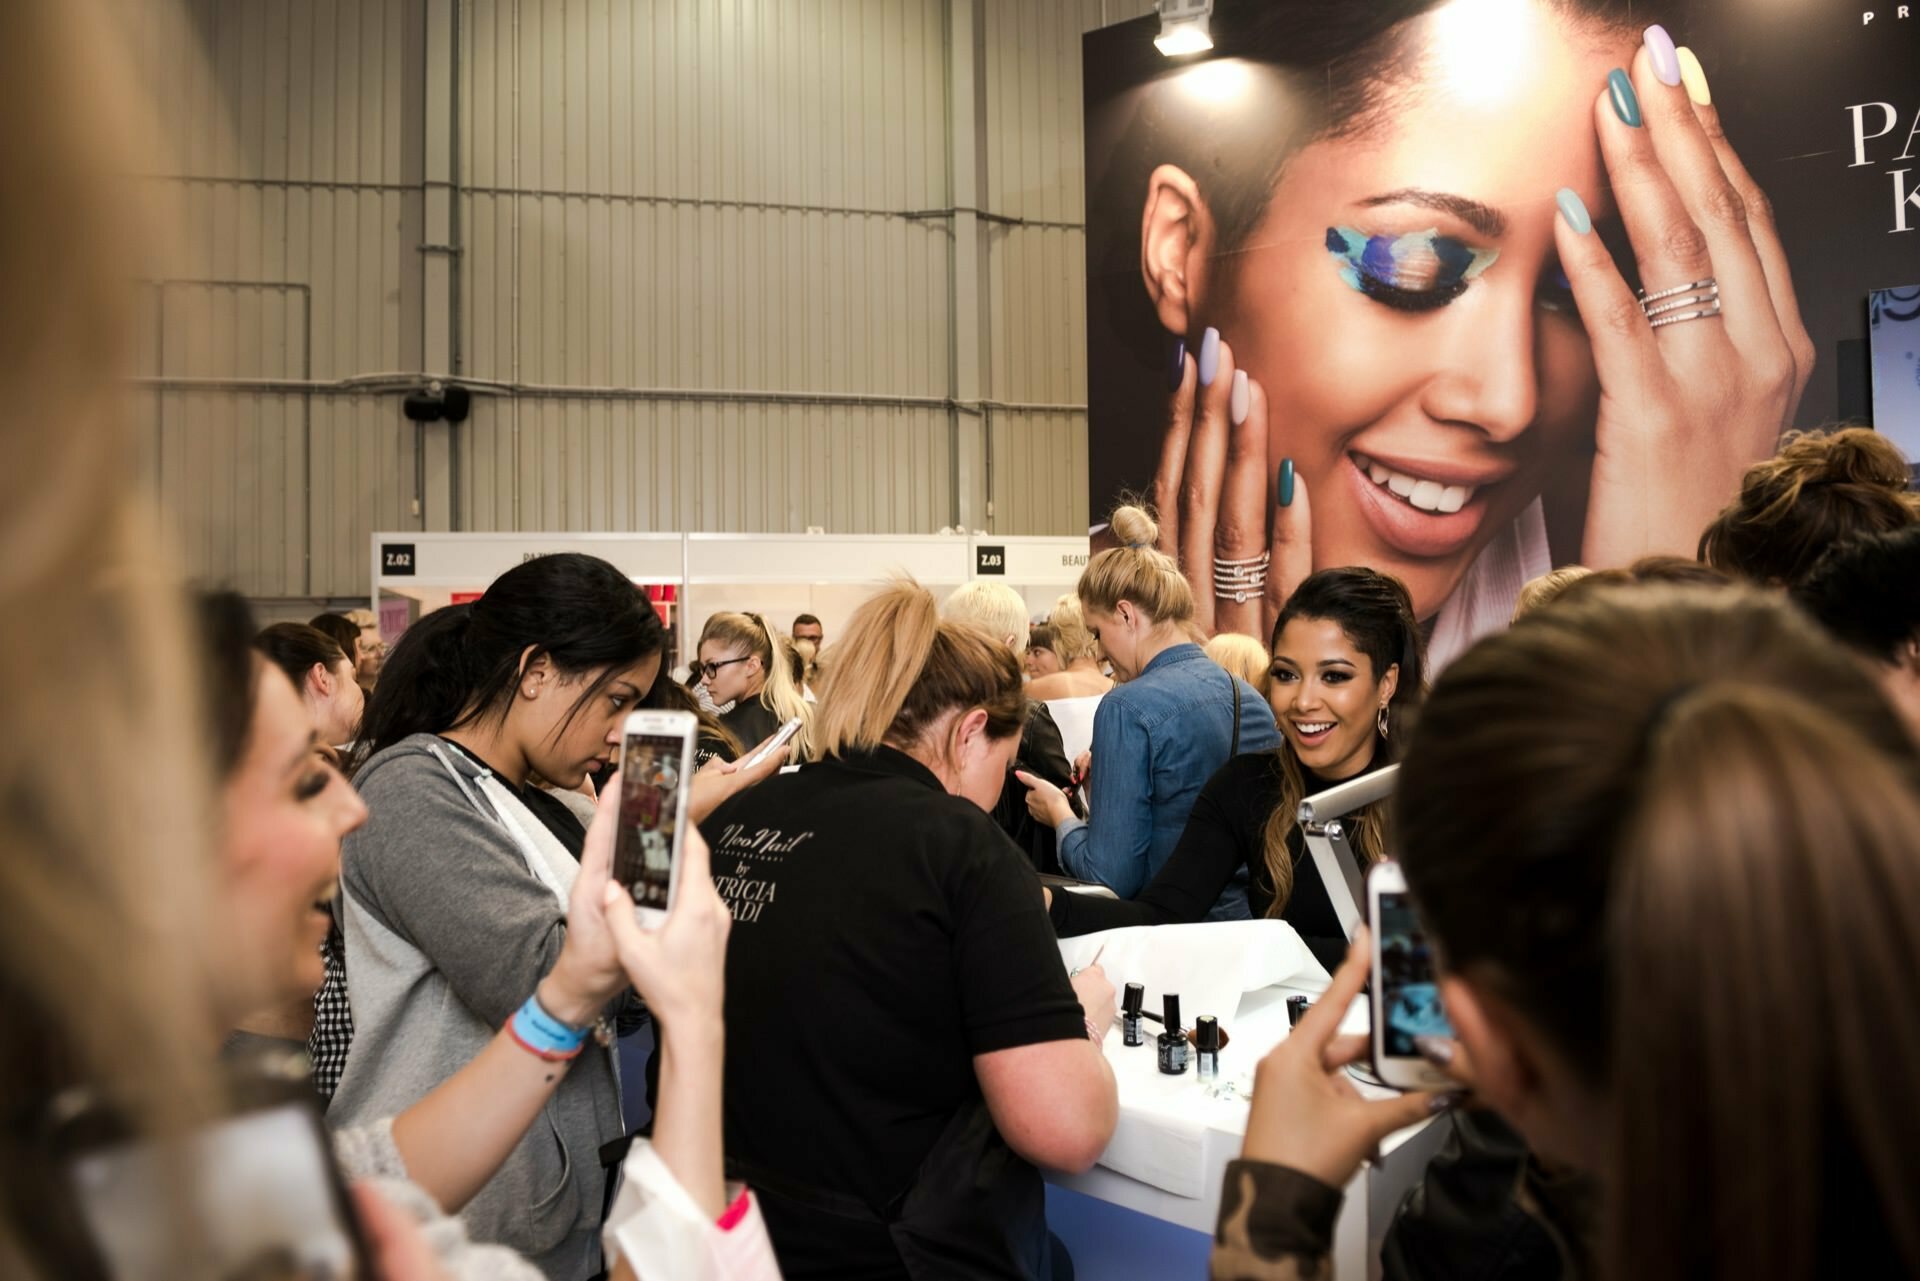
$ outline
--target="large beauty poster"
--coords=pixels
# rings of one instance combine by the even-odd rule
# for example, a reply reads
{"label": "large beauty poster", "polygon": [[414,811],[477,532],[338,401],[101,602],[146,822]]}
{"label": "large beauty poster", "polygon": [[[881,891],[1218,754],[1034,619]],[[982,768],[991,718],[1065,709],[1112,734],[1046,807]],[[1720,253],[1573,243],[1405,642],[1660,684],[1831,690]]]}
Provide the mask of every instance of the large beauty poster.
{"label": "large beauty poster", "polygon": [[1170,60],[1155,50],[1152,16],[1085,37],[1091,502],[1098,521],[1128,492],[1159,509],[1163,549],[1178,554],[1210,631],[1264,632],[1290,585],[1312,569],[1361,563],[1406,582],[1441,662],[1507,619],[1521,583],[1557,564],[1620,565],[1654,552],[1692,556],[1702,528],[1784,430],[1867,414],[1867,295],[1920,277],[1920,5],[1799,0],[1701,0],[1671,5],[1605,0],[1215,0],[1212,53]]}

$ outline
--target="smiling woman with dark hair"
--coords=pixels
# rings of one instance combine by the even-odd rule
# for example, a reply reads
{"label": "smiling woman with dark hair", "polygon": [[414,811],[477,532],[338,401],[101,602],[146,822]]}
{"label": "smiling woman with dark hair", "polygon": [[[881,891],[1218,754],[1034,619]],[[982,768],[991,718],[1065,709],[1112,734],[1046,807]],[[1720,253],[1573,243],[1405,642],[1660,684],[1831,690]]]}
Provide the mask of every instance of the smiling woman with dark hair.
{"label": "smiling woman with dark hair", "polygon": [[[1399,750],[1407,718],[1424,688],[1421,639],[1404,586],[1368,568],[1322,570],[1300,585],[1277,620],[1272,647],[1270,700],[1284,738],[1276,748],[1234,756],[1206,782],[1171,858],[1133,901],[1048,893],[1049,911],[1059,935],[1070,936],[1123,926],[1201,921],[1228,884],[1245,874],[1251,914],[1289,922],[1330,971],[1338,965],[1347,943],[1327,890],[1305,849],[1294,817],[1303,798],[1386,765]],[[1386,856],[1385,802],[1364,807],[1348,820],[1357,853],[1370,864]]]}
{"label": "smiling woman with dark hair", "polygon": [[[1090,362],[1090,422],[1114,436],[1092,455],[1096,507],[1118,489],[1146,487],[1160,514],[1160,550],[1176,556],[1194,591],[1200,627],[1263,636],[1292,588],[1318,567],[1370,565],[1405,582],[1440,665],[1480,634],[1507,624],[1520,585],[1561,562],[1612,568],[1652,552],[1688,553],[1746,465],[1767,455],[1794,412],[1813,361],[1782,248],[1769,220],[1716,214],[1761,207],[1762,196],[1722,133],[1699,60],[1648,19],[1647,6],[1607,0],[1388,0],[1221,1],[1213,14],[1215,53],[1089,107],[1089,154],[1109,158],[1088,207],[1138,212],[1090,219]],[[1637,304],[1625,269],[1661,297]],[[1138,405],[1162,397],[1165,414],[1143,420]]]}

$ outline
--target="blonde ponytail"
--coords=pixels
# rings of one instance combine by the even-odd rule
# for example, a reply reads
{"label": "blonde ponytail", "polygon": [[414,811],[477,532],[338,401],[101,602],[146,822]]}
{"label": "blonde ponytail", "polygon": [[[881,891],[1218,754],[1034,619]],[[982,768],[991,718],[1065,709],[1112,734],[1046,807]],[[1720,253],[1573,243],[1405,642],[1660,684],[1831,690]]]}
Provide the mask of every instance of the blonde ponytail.
{"label": "blonde ponytail", "polygon": [[979,707],[987,712],[989,736],[1002,740],[1024,728],[1025,704],[1020,668],[1010,649],[969,623],[941,622],[933,596],[909,578],[891,583],[859,606],[835,646],[818,691],[819,707],[808,729],[809,755],[816,759],[873,750],[883,744],[905,749],[917,743],[926,730],[947,713]]}

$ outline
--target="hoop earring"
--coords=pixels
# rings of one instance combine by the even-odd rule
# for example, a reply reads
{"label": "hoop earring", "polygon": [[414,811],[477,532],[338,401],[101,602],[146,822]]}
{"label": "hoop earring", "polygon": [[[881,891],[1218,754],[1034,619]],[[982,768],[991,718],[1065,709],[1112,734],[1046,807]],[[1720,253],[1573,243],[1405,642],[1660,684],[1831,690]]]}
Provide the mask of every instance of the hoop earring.
{"label": "hoop earring", "polygon": [[1388,704],[1382,703],[1377,710],[1376,723],[1377,732],[1383,740],[1390,737],[1390,731],[1388,715]]}

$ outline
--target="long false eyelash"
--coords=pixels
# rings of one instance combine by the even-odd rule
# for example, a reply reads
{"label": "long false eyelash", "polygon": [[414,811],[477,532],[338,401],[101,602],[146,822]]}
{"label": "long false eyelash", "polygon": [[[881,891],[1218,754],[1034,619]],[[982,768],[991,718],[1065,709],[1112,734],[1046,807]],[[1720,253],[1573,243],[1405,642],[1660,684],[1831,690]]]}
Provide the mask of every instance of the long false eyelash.
{"label": "long false eyelash", "polygon": [[1361,285],[1360,291],[1369,298],[1391,308],[1413,313],[1429,312],[1445,306],[1465,292],[1470,282],[1463,280],[1439,288],[1423,290],[1409,290],[1398,287],[1362,272],[1357,274]]}

